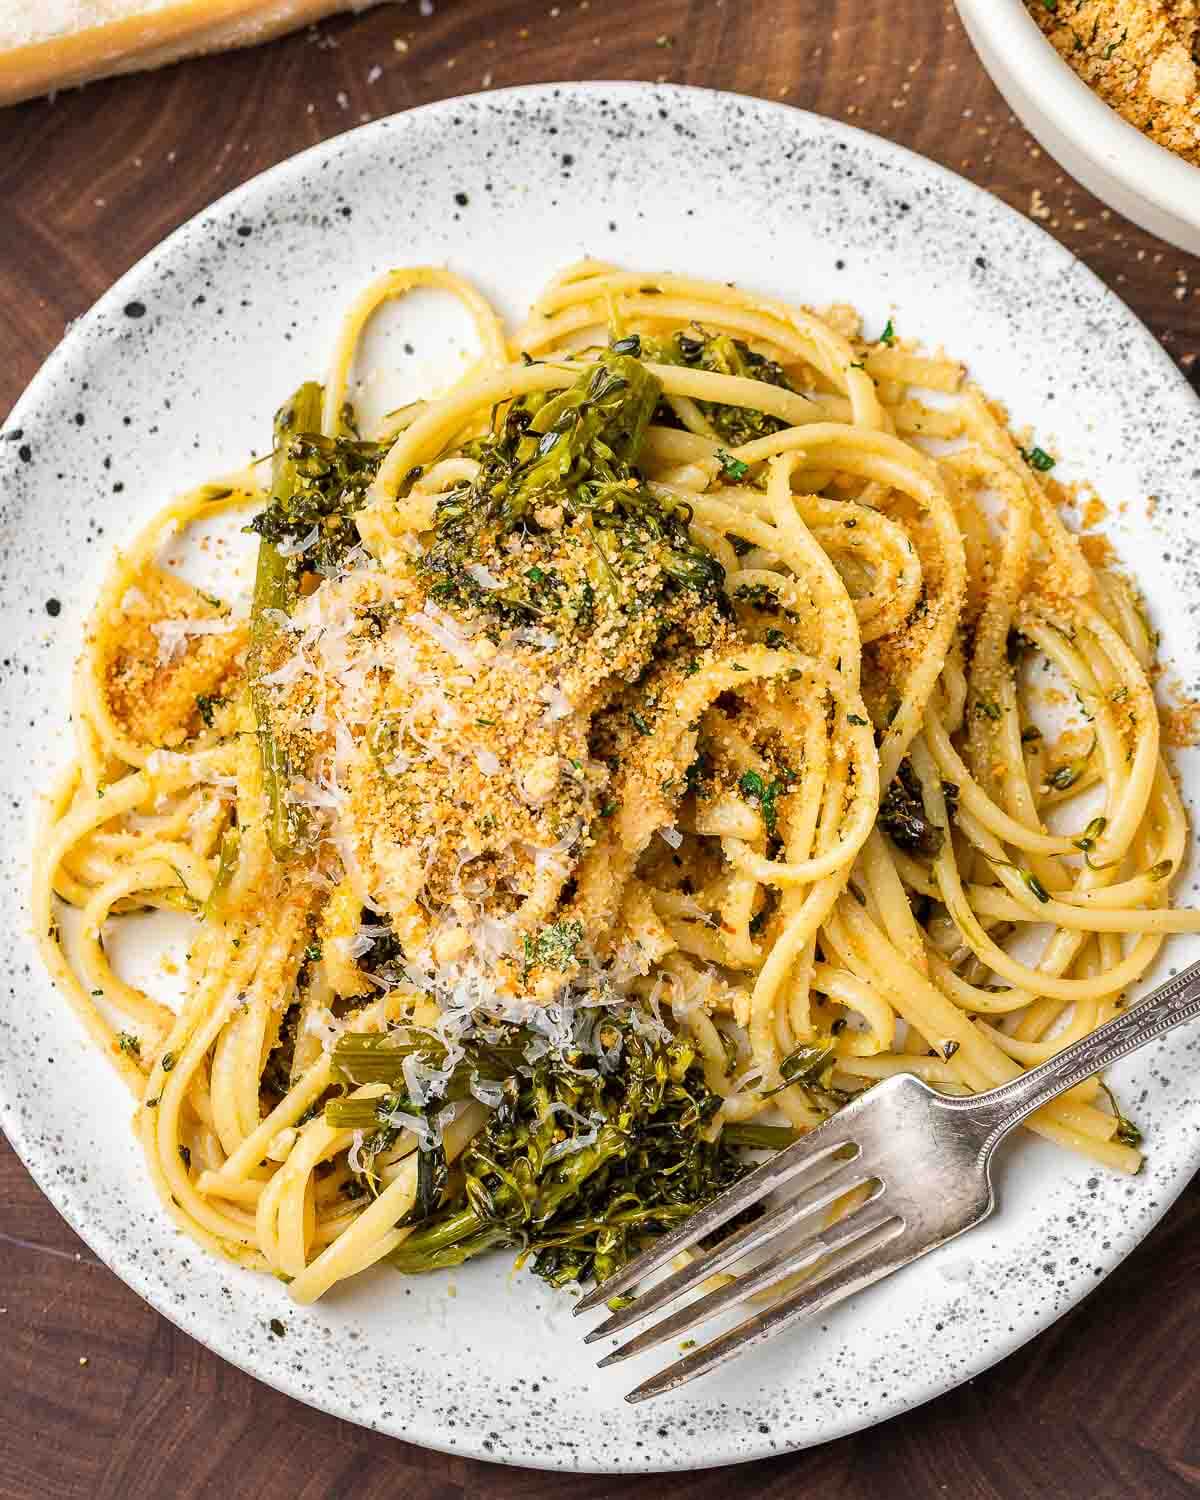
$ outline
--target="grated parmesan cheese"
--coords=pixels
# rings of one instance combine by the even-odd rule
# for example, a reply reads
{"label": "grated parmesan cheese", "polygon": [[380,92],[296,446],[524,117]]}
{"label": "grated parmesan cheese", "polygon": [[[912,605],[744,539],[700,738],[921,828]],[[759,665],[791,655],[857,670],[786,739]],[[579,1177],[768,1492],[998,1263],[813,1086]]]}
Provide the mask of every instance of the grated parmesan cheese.
{"label": "grated parmesan cheese", "polygon": [[165,664],[178,658],[186,648],[190,638],[198,636],[228,634],[234,630],[237,622],[229,616],[216,619],[170,619],[155,621],[149,627],[158,642],[158,659],[160,664]]}

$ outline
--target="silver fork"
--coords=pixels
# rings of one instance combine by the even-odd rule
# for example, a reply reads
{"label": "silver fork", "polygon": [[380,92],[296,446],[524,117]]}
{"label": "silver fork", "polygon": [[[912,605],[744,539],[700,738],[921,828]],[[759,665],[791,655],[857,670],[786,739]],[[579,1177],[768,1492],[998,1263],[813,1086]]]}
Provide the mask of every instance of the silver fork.
{"label": "silver fork", "polygon": [[[609,1337],[673,1303],[756,1252],[768,1252],[728,1281],[674,1311],[599,1361],[601,1368],[654,1347],[803,1271],[808,1273],[796,1287],[632,1390],[625,1399],[634,1403],[672,1391],[808,1316],[815,1315],[953,1239],[989,1216],[995,1206],[989,1166],[996,1145],[1037,1108],[1183,1022],[1200,1017],[1200,963],[1192,964],[1133,1007],[1039,1066],[995,1089],[972,1096],[941,1096],[910,1073],[881,1082],[792,1146],[786,1147],[582,1298],[573,1311],[582,1314],[626,1293],[685,1251],[773,1193],[788,1197],[642,1293],[585,1335],[587,1344]],[[861,1186],[866,1200],[827,1228],[822,1218],[836,1199]]]}

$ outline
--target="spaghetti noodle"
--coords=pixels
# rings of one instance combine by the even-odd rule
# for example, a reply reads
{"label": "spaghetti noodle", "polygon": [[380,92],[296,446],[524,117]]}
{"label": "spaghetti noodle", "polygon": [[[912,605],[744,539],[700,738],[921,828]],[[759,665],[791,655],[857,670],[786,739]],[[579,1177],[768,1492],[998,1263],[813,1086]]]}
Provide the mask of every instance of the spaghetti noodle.
{"label": "spaghetti noodle", "polygon": [[[952,361],[863,335],[852,310],[810,311],[718,284],[582,262],[554,279],[512,337],[477,291],[446,271],[418,268],[382,276],[350,309],[324,387],[304,386],[279,414],[269,480],[257,467],[173,501],[117,559],[98,599],[74,685],[77,756],[48,799],[35,854],[34,918],[47,968],[137,1097],[136,1127],[154,1183],[174,1220],[207,1247],[284,1277],[301,1303],[386,1257],[405,1270],[455,1263],[495,1243],[532,1246],[551,1280],[596,1275],[740,1171],[736,1147],[775,1144],[817,1124],[846,1097],[899,1070],[951,1091],[978,1091],[1010,1078],[1111,1017],[1172,931],[1200,929],[1200,914],[1170,907],[1167,890],[1186,848],[1186,816],[1159,747],[1151,635],[1134,590],[1115,572],[1094,572],[1059,516],[1047,454],[1019,449],[999,412]],[[462,301],[479,331],[479,360],[448,395],[392,413],[368,442],[347,399],[360,337],[379,306],[419,286]],[[249,618],[158,562],[166,538],[231,507],[252,512],[260,559]],[[118,974],[104,951],[106,925],[153,907],[193,913],[186,999],[176,1013]],[[1107,1167],[1137,1170],[1137,1132],[1090,1082],[1036,1113],[1028,1128]],[[1051,748],[1037,709],[1053,679],[1073,689],[1082,721]]]}

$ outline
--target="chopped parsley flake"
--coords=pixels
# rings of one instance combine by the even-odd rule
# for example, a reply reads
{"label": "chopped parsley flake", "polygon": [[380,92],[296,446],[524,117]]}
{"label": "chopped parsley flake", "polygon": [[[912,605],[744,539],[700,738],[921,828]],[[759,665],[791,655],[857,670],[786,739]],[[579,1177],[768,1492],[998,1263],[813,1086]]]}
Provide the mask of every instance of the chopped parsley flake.
{"label": "chopped parsley flake", "polygon": [[526,934],[523,939],[525,972],[540,967],[564,971],[568,969],[575,958],[577,948],[582,940],[584,931],[582,922],[575,920],[564,920],[543,929],[535,939]]}
{"label": "chopped parsley flake", "polygon": [[1026,463],[1037,472],[1048,472],[1055,467],[1056,460],[1037,445],[1027,450],[1023,448],[1019,450]]}
{"label": "chopped parsley flake", "polygon": [[213,727],[213,721],[214,710],[223,704],[226,700],[221,695],[214,695],[200,694],[195,698],[196,708],[205,726],[209,728]]}
{"label": "chopped parsley flake", "polygon": [[793,780],[792,774],[784,769],[780,778],[767,782],[758,771],[751,770],[744,773],[739,779],[738,786],[743,795],[750,800],[758,803],[768,834],[773,836],[777,829],[777,798],[790,790]]}
{"label": "chopped parsley flake", "polygon": [[726,477],[738,482],[745,477],[749,470],[749,464],[731,455],[722,448],[717,448],[716,456]]}

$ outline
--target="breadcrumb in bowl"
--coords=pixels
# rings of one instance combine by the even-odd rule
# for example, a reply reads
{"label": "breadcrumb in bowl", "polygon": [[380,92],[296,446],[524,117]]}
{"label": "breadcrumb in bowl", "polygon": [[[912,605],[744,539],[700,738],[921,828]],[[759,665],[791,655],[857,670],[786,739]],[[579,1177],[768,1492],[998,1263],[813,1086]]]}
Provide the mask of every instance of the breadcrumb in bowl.
{"label": "breadcrumb in bowl", "polygon": [[[1123,72],[1113,67],[1137,30],[1132,24],[1122,44],[1125,21],[1105,40],[1100,26],[1093,49],[1090,24],[1076,49],[1070,37],[1070,63],[1034,19],[1023,0],[956,0],[960,16],[983,64],[1010,106],[1043,147],[1097,197],[1148,231],[1187,251],[1200,254],[1200,165],[1195,164],[1200,139],[1185,155],[1182,127],[1191,103],[1177,101],[1186,79],[1168,72],[1172,58],[1161,47],[1153,56],[1129,55]],[[1106,89],[1122,107],[1120,113],[1072,69],[1076,59],[1097,89]],[[1075,17],[1068,15],[1058,25],[1064,6],[1047,16],[1049,32],[1069,27]],[[1107,0],[1115,18],[1136,8],[1133,0]],[[1171,96],[1159,109],[1149,110],[1152,87]],[[1106,20],[1092,0],[1084,8],[1093,22]],[[1169,138],[1169,147],[1151,137]]]}

